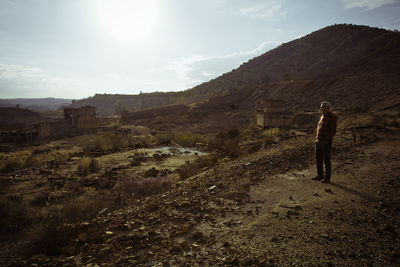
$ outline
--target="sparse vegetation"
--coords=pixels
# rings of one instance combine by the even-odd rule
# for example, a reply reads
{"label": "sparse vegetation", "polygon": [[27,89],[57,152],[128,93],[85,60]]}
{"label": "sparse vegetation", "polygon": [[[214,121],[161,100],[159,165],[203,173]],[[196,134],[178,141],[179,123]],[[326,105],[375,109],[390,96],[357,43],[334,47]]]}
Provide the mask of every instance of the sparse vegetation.
{"label": "sparse vegetation", "polygon": [[167,176],[156,177],[158,178],[150,177],[137,177],[130,179],[124,183],[121,187],[121,196],[125,199],[131,199],[135,197],[142,197],[160,193],[167,191],[171,186],[171,182]]}
{"label": "sparse vegetation", "polygon": [[195,175],[206,169],[211,168],[216,165],[217,161],[216,155],[209,155],[211,156],[207,156],[199,158],[192,162],[188,162],[179,169],[178,170],[180,177],[183,180]]}
{"label": "sparse vegetation", "polygon": [[92,172],[94,172],[97,170],[98,166],[98,164],[96,160],[86,156],[81,159],[80,164],[78,167],[78,174],[79,172],[82,176],[86,176]]}
{"label": "sparse vegetation", "polygon": [[124,150],[128,148],[146,147],[155,141],[153,137],[149,135],[143,136],[135,136],[130,133],[119,133],[114,131],[110,131],[93,137],[90,136],[80,142],[83,149],[86,153],[95,152],[106,153],[110,153]]}
{"label": "sparse vegetation", "polygon": [[177,133],[175,135],[174,141],[178,144],[184,147],[194,147],[197,142],[200,142],[204,140],[200,135],[195,134],[191,132],[185,131],[187,132]]}
{"label": "sparse vegetation", "polygon": [[216,150],[219,154],[221,157],[228,156],[232,158],[238,157],[241,153],[239,145],[240,137],[240,132],[236,129],[234,128],[227,131],[222,131],[218,132],[214,141],[211,145],[211,148]]}

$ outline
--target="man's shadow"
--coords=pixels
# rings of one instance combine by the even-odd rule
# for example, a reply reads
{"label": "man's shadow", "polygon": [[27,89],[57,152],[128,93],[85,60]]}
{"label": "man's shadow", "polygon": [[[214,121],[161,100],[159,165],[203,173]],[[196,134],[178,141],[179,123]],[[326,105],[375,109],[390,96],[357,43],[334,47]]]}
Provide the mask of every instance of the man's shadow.
{"label": "man's shadow", "polygon": [[361,192],[356,191],[352,189],[336,183],[333,182],[329,183],[333,186],[338,188],[344,191],[354,195],[358,196],[363,199],[370,202],[377,202],[378,200],[377,198]]}

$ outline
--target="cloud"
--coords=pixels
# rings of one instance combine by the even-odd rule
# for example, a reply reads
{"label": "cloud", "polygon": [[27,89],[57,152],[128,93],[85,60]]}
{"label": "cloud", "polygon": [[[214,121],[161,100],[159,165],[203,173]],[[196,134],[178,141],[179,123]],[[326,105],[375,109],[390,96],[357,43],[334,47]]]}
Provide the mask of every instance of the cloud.
{"label": "cloud", "polygon": [[165,67],[167,69],[175,73],[175,79],[181,84],[185,84],[185,89],[190,88],[196,85],[209,80],[235,68],[239,67],[239,65],[253,57],[254,57],[283,42],[279,41],[265,41],[253,49],[247,51],[235,52],[229,54],[223,55],[211,56],[195,55],[172,62]]}
{"label": "cloud", "polygon": [[29,66],[0,64],[0,98],[27,97],[56,97],[75,98],[75,96],[86,96],[87,94],[86,88],[82,87],[77,81],[55,77],[47,73],[43,70],[39,68]]}
{"label": "cloud", "polygon": [[386,5],[395,3],[395,0],[342,0],[342,1],[344,4],[345,8],[361,8],[367,10],[372,10],[380,7]]}
{"label": "cloud", "polygon": [[262,19],[274,17],[275,15],[284,16],[286,15],[286,11],[282,11],[282,5],[285,1],[271,0],[270,1],[266,1],[257,3],[250,6],[244,7],[239,9],[238,13],[241,15],[257,20],[258,19]]}

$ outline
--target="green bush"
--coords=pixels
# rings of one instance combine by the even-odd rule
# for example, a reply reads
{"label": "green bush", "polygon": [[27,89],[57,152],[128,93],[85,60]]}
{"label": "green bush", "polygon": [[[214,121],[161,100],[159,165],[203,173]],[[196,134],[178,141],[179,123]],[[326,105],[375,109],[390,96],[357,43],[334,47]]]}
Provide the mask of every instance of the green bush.
{"label": "green bush", "polygon": [[197,142],[203,142],[204,140],[204,138],[200,135],[195,134],[191,132],[184,132],[180,133],[176,133],[175,136],[174,141],[178,144],[184,147],[194,147]]}
{"label": "green bush", "polygon": [[170,143],[170,141],[174,139],[174,134],[172,133],[158,133],[154,136],[157,141],[157,143],[162,145],[166,145]]}

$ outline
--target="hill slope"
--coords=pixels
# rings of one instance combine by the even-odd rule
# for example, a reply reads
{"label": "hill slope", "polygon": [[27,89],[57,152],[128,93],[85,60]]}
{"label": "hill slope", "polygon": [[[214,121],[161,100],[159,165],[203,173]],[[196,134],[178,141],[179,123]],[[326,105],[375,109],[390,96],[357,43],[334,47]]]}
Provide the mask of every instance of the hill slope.
{"label": "hill slope", "polygon": [[105,114],[111,114],[123,107],[137,110],[153,108],[173,104],[190,104],[197,103],[194,113],[206,115],[231,112],[233,107],[241,121],[249,119],[256,109],[263,108],[264,102],[266,98],[285,99],[288,108],[300,110],[315,109],[321,100],[329,100],[336,106],[361,110],[377,110],[400,105],[400,60],[400,33],[365,26],[345,25],[333,25],[282,45],[241,65],[239,68],[210,81],[183,92],[157,93],[127,96],[119,95],[99,95],[78,101],[73,105],[78,106],[88,104],[97,106],[99,112]]}
{"label": "hill slope", "polygon": [[223,75],[211,81],[198,86],[192,89],[193,94],[212,92],[229,94],[230,92],[243,90],[251,92],[251,96],[248,100],[248,106],[260,104],[267,97],[285,99],[290,108],[303,109],[314,107],[323,99],[328,99],[338,106],[348,107],[355,106],[363,106],[367,109],[379,109],[395,105],[400,103],[400,75],[400,60],[400,33],[365,26],[343,25],[334,25],[322,29],[301,38],[282,45],[262,55],[251,60],[232,72]]}

